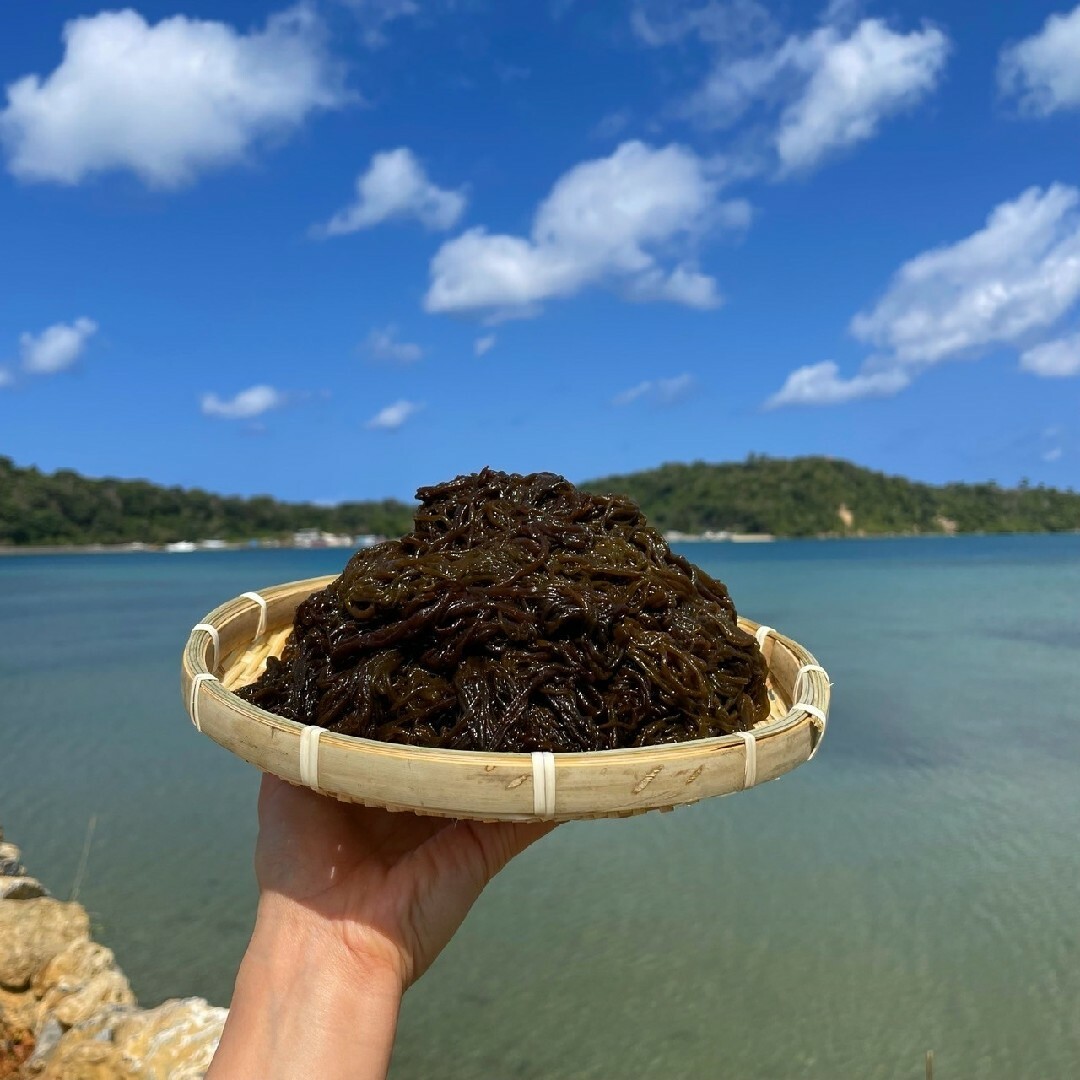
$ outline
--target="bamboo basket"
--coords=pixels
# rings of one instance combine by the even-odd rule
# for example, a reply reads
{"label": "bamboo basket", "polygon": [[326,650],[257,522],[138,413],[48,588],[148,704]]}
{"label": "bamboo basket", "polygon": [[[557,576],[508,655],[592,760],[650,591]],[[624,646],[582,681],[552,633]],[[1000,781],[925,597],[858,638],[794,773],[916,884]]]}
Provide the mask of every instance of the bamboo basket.
{"label": "bamboo basket", "polygon": [[740,625],[758,638],[768,664],[771,716],[748,733],[640,748],[577,753],[498,753],[413,747],[346,736],[294,722],[249,704],[231,692],[261,675],[268,655],[280,655],[299,603],[335,578],[329,576],[276,586],[227,601],[193,629],[182,656],[181,692],[196,729],[258,768],[340,800],[425,815],[492,821],[533,821],[625,816],[692,803],[704,798],[732,793],[779,777],[812,757],[824,732],[831,687],[826,673],[802,646],[767,627],[740,618]]}

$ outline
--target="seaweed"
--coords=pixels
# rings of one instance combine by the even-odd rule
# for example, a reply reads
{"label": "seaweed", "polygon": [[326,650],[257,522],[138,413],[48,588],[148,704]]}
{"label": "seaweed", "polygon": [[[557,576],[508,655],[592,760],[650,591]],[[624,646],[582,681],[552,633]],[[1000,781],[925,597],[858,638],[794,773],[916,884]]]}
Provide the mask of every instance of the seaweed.
{"label": "seaweed", "polygon": [[557,752],[614,749],[692,740],[746,730],[767,717],[766,665],[753,637],[741,630],[727,588],[673,552],[627,497],[589,495],[551,472],[518,476],[488,469],[420,490],[412,533],[355,553],[339,578],[301,603],[281,659],[270,657],[264,675],[237,692],[249,702],[294,720],[350,735],[396,743],[468,750]]}

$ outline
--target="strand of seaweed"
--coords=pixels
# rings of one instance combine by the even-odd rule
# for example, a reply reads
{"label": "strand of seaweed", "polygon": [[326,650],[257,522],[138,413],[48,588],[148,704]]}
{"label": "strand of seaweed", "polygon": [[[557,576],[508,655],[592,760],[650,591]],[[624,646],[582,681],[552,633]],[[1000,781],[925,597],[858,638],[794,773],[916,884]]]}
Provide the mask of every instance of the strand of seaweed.
{"label": "strand of seaweed", "polygon": [[628,498],[587,494],[555,474],[515,475],[486,470],[419,491],[413,531],[401,539],[357,552],[338,579],[302,603],[281,659],[270,658],[263,676],[238,692],[250,702],[289,718],[345,734],[391,742],[468,750],[560,752],[634,747],[704,738],[747,729],[768,715],[765,663],[752,637],[738,628],[736,612],[725,587],[674,553]]}

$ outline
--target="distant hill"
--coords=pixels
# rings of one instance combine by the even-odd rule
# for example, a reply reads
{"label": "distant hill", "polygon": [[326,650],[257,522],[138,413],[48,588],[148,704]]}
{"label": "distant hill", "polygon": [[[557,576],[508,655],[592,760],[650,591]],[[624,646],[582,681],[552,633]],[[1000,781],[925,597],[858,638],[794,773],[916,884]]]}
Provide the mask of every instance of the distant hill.
{"label": "distant hill", "polygon": [[[1004,490],[991,483],[934,486],[888,476],[842,461],[818,457],[779,459],[753,456],[741,464],[665,464],[656,469],[588,481],[580,486],[599,493],[620,492],[635,498],[656,528],[691,533],[711,531],[760,532],[783,536],[903,534],[957,532],[1034,532],[1080,530],[1080,495],[1039,487]],[[35,546],[169,542],[213,538],[236,540],[284,538],[305,527],[336,533],[397,536],[411,528],[413,506],[396,500],[345,503],[334,507],[281,502],[266,496],[246,498],[220,496],[197,489],[166,488],[141,480],[89,479],[67,469],[48,474],[15,465],[10,458],[0,457],[0,546]]]}
{"label": "distant hill", "polygon": [[1041,487],[1000,488],[993,483],[930,485],[890,476],[838,460],[821,457],[779,459],[753,455],[741,464],[665,464],[656,469],[588,481],[581,486],[599,493],[621,492],[635,499],[658,529],[695,533],[708,531],[759,532],[783,536],[905,534],[963,532],[1038,532],[1080,530],[1080,495]]}
{"label": "distant hill", "polygon": [[158,486],[143,480],[89,479],[67,469],[50,474],[16,466],[10,458],[0,457],[0,545],[29,546],[116,544],[141,541],[152,543],[202,539],[245,540],[256,538],[278,538],[306,528],[349,534],[399,535],[411,528],[413,507],[396,500],[347,503],[332,507],[280,502],[264,495],[247,499],[222,496],[195,489]]}

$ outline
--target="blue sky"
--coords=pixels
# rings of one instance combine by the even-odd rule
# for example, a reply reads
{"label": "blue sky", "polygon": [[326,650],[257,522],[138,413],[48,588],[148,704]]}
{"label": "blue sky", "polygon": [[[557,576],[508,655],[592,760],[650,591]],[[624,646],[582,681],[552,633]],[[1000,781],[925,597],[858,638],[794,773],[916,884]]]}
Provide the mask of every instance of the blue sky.
{"label": "blue sky", "polygon": [[449,0],[325,0],[291,7],[252,2],[148,2],[127,9],[15,0],[0,58],[0,451],[23,463],[239,493],[322,500],[411,495],[416,487],[484,466],[560,472],[575,480],[678,461],[825,453],[929,481],[997,479],[1080,487],[1080,9],[1065,4],[855,3],[809,4]]}

